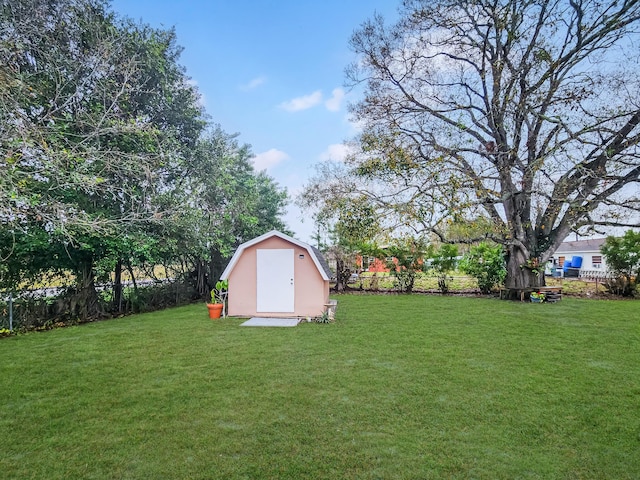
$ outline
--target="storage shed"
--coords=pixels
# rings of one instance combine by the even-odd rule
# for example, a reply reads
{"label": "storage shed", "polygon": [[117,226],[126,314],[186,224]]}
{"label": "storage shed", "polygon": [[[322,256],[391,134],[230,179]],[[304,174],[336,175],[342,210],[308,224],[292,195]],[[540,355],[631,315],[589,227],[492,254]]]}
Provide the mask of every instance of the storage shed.
{"label": "storage shed", "polygon": [[323,314],[329,301],[329,284],[331,273],[328,265],[320,252],[314,247],[275,230],[240,245],[220,278],[228,281],[228,314],[232,316],[289,317],[314,317]]}

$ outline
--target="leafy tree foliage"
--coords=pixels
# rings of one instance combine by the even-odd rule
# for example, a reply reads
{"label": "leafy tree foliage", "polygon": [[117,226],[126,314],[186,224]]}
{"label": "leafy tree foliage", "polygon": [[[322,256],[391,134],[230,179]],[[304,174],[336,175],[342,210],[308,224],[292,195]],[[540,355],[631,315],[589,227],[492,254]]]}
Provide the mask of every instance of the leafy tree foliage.
{"label": "leafy tree foliage", "polygon": [[354,198],[343,198],[336,210],[337,214],[337,220],[335,224],[335,232],[342,244],[352,246],[358,248],[362,243],[373,239],[380,233],[379,228],[379,224],[375,210],[365,197],[356,197]]}
{"label": "leafy tree foliage", "polygon": [[544,264],[571,231],[615,225],[634,225],[640,202],[637,186],[640,174],[640,78],[634,71],[639,59],[640,2],[601,2],[594,0],[571,2],[505,0],[495,1],[404,0],[398,23],[389,27],[379,15],[362,25],[354,34],[350,44],[358,59],[348,73],[349,82],[366,86],[364,98],[352,107],[353,119],[363,126],[356,150],[339,176],[329,176],[316,184],[328,195],[361,196],[365,193],[388,225],[436,233],[446,240],[447,221],[466,221],[483,215],[491,226],[489,238],[505,248],[507,267],[506,287],[518,288],[542,285],[545,277],[520,266],[533,262]]}
{"label": "leafy tree foliage", "polygon": [[[180,51],[174,30],[157,29],[125,19],[112,12],[107,0],[0,0],[0,222],[0,255],[4,262],[0,272],[0,281],[6,289],[46,272],[71,273],[77,281],[70,302],[72,314],[84,319],[103,314],[104,306],[99,302],[95,283],[115,277],[113,304],[122,308],[122,272],[128,271],[137,290],[134,271],[148,270],[153,277],[153,266],[160,264],[190,272],[206,264],[214,283],[236,244],[272,228],[286,230],[281,218],[288,197],[266,173],[253,171],[250,149],[217,128],[203,135],[205,120],[198,93],[179,63]],[[211,283],[199,285],[201,293],[210,292]]]}
{"label": "leafy tree foliage", "polygon": [[290,233],[281,219],[288,201],[288,194],[267,173],[255,171],[251,160],[253,156],[249,145],[242,145],[237,141],[238,134],[228,134],[219,126],[214,126],[201,137],[187,166],[185,180],[182,186],[185,206],[193,212],[194,222],[184,244],[184,251],[189,252],[196,276],[198,290],[204,294],[212,289],[237,246],[248,240],[273,229]]}
{"label": "leafy tree foliage", "polygon": [[50,231],[57,230],[71,236],[79,230],[92,231],[110,226],[115,212],[121,224],[150,219],[154,213],[149,199],[172,152],[190,136],[193,144],[202,125],[199,108],[195,106],[197,94],[186,82],[183,70],[176,62],[178,52],[174,33],[120,21],[108,9],[107,4],[98,0],[59,0],[51,2],[23,0],[2,2],[0,48],[1,62],[5,66],[0,100],[2,164],[1,169],[2,219],[19,227],[30,221],[40,222]]}
{"label": "leafy tree foliage", "polygon": [[607,264],[614,274],[614,278],[608,282],[608,288],[614,293],[626,296],[632,295],[636,291],[637,285],[637,278],[640,273],[640,233],[629,230],[621,237],[608,236],[601,249],[601,251],[605,257]]}
{"label": "leafy tree foliage", "polygon": [[472,246],[459,262],[458,266],[461,271],[474,277],[477,281],[481,292],[486,294],[490,293],[492,289],[503,282],[506,276],[506,271],[503,248],[502,246],[485,242]]}
{"label": "leafy tree foliage", "polygon": [[[3,64],[7,65],[0,105],[4,128],[0,133],[1,158],[0,193],[3,200],[0,222],[28,244],[42,230],[48,235],[48,250],[66,252],[58,258],[78,279],[76,304],[80,306],[82,318],[97,313],[97,297],[94,285],[96,263],[110,260],[114,267],[122,264],[124,255],[130,265],[130,238],[144,236],[151,224],[166,216],[156,201],[157,192],[171,188],[169,173],[184,151],[194,145],[203,126],[197,92],[188,83],[183,68],[177,63],[179,52],[173,31],[157,29],[120,19],[108,10],[108,4],[99,0],[59,0],[48,2],[23,0],[2,3],[0,47]],[[33,271],[52,267],[30,263]]]}
{"label": "leafy tree foliage", "polygon": [[326,189],[322,179],[326,177],[330,171],[340,177],[338,172],[341,167],[333,162],[328,162],[318,166],[319,172],[315,180],[296,199],[297,204],[304,210],[314,212],[314,219],[318,230],[317,239],[320,246],[321,232],[325,232],[329,244],[323,244],[323,250],[329,261],[335,265],[336,291],[342,291],[348,287],[348,282],[352,274],[356,269],[356,256],[361,255],[377,256],[377,251],[373,251],[376,239],[381,232],[380,223],[377,213],[367,197],[358,195],[348,196],[338,189],[344,186],[335,184],[336,189]]}

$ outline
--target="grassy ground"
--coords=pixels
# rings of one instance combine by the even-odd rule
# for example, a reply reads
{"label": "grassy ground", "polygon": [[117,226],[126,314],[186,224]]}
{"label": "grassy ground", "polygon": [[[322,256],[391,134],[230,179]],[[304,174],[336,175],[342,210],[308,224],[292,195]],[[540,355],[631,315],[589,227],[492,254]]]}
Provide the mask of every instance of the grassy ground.
{"label": "grassy ground", "polygon": [[253,479],[425,479],[429,478],[530,479],[640,479],[640,325],[637,302],[564,299],[556,304],[532,304],[480,298],[341,295],[335,324],[305,324],[291,329],[239,328],[240,319],[209,321],[203,304],[0,340],[0,477],[10,479]]}

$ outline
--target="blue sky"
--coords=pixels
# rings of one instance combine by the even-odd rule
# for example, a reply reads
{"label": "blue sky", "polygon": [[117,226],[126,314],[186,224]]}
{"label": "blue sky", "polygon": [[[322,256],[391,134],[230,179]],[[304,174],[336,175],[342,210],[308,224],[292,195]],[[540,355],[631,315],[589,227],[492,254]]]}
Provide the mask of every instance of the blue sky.
{"label": "blue sky", "polygon": [[[352,31],[377,11],[388,19],[395,18],[399,0],[235,0],[184,0],[180,2],[165,0],[114,0],[111,5],[116,12],[156,27],[175,27],[179,43],[184,49],[180,60],[201,92],[206,109],[213,122],[218,123],[229,133],[240,133],[240,142],[252,145],[257,169],[264,169],[294,196],[314,173],[313,166],[320,161],[329,158],[340,160],[343,150],[341,144],[357,132],[348,119],[347,103],[356,100],[361,92],[351,91],[344,87],[344,68],[355,59],[348,44]],[[285,219],[299,240],[310,241],[313,230],[312,220],[292,204]]]}

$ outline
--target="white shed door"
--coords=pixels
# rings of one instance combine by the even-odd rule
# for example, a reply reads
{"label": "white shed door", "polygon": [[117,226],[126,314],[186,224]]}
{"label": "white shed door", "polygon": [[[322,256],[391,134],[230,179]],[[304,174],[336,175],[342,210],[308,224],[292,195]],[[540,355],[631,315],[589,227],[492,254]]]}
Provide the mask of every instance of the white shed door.
{"label": "white shed door", "polygon": [[294,312],[295,297],[294,292],[294,249],[257,249],[257,312]]}

